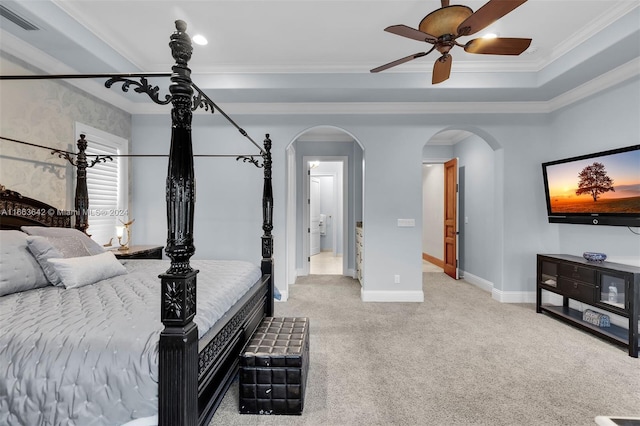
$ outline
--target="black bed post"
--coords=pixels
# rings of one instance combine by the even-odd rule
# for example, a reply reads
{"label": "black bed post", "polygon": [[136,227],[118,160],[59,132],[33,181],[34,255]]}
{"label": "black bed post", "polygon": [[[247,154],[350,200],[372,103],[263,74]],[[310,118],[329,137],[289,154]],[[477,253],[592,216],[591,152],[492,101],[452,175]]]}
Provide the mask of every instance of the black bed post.
{"label": "black bed post", "polygon": [[89,198],[87,186],[87,172],[88,164],[86,154],[87,142],[84,134],[81,134],[77,142],[78,151],[75,165],[77,169],[77,175],[75,195],[74,206],[76,213],[75,228],[85,233],[89,225],[88,222],[88,214]]}
{"label": "black bed post", "polygon": [[267,294],[266,316],[273,316],[274,312],[274,273],[273,250],[273,237],[271,233],[273,226],[273,203],[272,180],[272,168],[271,147],[272,143],[267,133],[264,142],[264,152],[263,156],[264,162],[264,176],[263,199],[263,229],[264,233],[262,237],[262,254],[261,269],[263,275],[270,274],[270,281]]}
{"label": "black bed post", "polygon": [[179,20],[175,22],[176,30],[171,36],[170,46],[176,63],[172,68],[170,91],[172,96],[172,131],[166,188],[168,233],[166,253],[171,260],[171,267],[161,276],[161,319],[165,327],[160,336],[159,345],[159,364],[158,409],[160,426],[189,426],[198,424],[198,329],[193,321],[196,311],[196,278],[198,271],[191,268],[189,261],[195,250],[193,242],[193,231],[195,196],[195,184],[191,132],[193,91],[188,63],[191,57],[192,47],[190,38],[186,33],[186,23]]}

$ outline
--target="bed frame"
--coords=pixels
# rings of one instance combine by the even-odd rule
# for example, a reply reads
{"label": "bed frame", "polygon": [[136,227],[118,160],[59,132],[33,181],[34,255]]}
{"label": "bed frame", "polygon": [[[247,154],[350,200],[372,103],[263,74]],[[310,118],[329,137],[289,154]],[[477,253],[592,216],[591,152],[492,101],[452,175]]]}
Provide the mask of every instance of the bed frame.
{"label": "bed frame", "polygon": [[[272,316],[274,312],[273,214],[271,141],[267,133],[263,147],[259,147],[262,164],[253,156],[241,156],[237,157],[264,169],[264,178],[262,205],[263,217],[261,244],[262,258],[261,262],[262,278],[200,339],[193,319],[196,313],[196,291],[198,271],[190,267],[190,259],[195,251],[193,240],[195,188],[191,127],[193,110],[200,108],[218,110],[235,125],[191,80],[191,70],[187,67],[193,51],[184,21],[176,21],[176,30],[171,36],[170,46],[175,63],[170,74],[171,84],[165,100],[158,100],[157,89],[147,85],[146,76],[127,74],[141,77],[141,84],[119,76],[108,75],[107,87],[122,81],[125,92],[131,84],[139,86],[134,90],[147,93],[156,103],[171,104],[172,131],[166,191],[168,233],[165,251],[171,262],[170,268],[161,276],[161,319],[164,326],[159,339],[159,367],[158,410],[159,426],[207,425],[237,373],[239,354],[264,316]],[[86,187],[86,168],[90,166],[85,154],[86,140],[81,135],[77,154],[56,150],[52,150],[78,168],[76,188],[75,212],[60,211],[54,207],[0,187],[0,220],[3,229],[18,229],[23,225],[71,227],[71,215],[75,216],[75,227],[84,232],[87,228],[88,197]],[[85,78],[85,76],[68,75],[64,76],[21,76],[34,78]],[[1,79],[19,79],[20,76],[9,76]],[[245,138],[247,133],[238,128]]]}

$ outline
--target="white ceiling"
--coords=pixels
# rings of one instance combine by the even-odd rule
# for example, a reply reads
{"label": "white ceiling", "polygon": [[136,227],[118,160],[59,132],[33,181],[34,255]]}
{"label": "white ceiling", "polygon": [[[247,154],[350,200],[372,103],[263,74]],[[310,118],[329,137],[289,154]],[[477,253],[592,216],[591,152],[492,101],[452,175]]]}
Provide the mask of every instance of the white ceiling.
{"label": "white ceiling", "polygon": [[[200,1],[100,0],[6,0],[0,4],[41,29],[27,32],[2,16],[0,50],[31,63],[47,73],[144,72],[168,72],[173,62],[168,45],[176,18],[187,22],[189,35],[200,33],[210,39],[207,47],[195,46],[191,63],[194,82],[222,106],[236,112],[259,113],[299,113],[384,112],[401,113],[441,111],[470,112],[487,103],[511,112],[526,104],[526,109],[543,111],[561,106],[584,87],[603,87],[640,74],[640,2],[636,0],[530,0],[486,29],[503,37],[532,37],[532,46],[521,56],[472,55],[457,47],[452,50],[453,62],[451,78],[442,84],[431,86],[431,72],[436,53],[373,75],[369,69],[411,54],[426,51],[429,45],[382,31],[388,25],[403,24],[416,28],[422,17],[440,6],[440,0],[216,0]],[[148,103],[143,97],[110,93],[103,97],[132,113],[147,111]],[[486,0],[466,0],[452,4],[466,4],[476,11]],[[100,87],[101,83],[76,82],[80,85]],[[481,34],[463,38],[462,43]]]}

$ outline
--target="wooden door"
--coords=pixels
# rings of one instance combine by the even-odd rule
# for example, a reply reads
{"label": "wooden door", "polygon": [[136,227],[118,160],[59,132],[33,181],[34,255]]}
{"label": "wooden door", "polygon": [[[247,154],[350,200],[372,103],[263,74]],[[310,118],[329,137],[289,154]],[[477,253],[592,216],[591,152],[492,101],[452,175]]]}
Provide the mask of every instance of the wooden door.
{"label": "wooden door", "polygon": [[458,207],[458,170],[457,157],[445,163],[444,191],[445,195],[444,206],[444,272],[451,277],[455,279],[459,279],[458,268],[458,217],[457,213]]}

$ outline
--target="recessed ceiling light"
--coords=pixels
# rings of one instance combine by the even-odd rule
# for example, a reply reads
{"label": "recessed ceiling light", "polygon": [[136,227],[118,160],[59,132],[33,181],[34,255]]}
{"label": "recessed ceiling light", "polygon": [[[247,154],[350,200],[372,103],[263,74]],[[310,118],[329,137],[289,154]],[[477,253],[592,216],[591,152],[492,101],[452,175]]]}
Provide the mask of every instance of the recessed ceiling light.
{"label": "recessed ceiling light", "polygon": [[495,33],[488,33],[481,37],[485,39],[491,39],[496,38],[499,36]]}
{"label": "recessed ceiling light", "polygon": [[192,37],[192,41],[196,44],[201,45],[207,45],[208,43],[208,41],[204,36],[200,34],[197,34]]}

